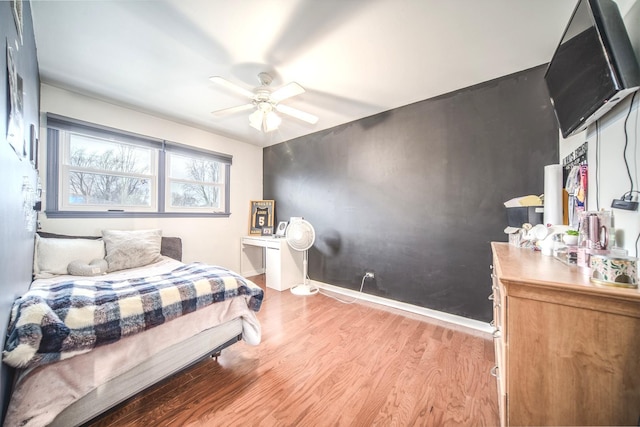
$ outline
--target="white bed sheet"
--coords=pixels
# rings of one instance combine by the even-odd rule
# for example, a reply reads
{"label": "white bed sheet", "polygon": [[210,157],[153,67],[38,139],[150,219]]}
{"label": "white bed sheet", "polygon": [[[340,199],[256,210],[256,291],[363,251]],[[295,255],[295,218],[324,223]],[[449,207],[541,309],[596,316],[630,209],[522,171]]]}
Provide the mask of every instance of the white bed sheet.
{"label": "white bed sheet", "polygon": [[[5,420],[5,426],[41,426],[49,424],[62,410],[87,394],[98,386],[133,368],[149,357],[198,333],[239,317],[243,320],[243,340],[251,345],[259,345],[261,338],[261,328],[255,313],[247,307],[248,296],[241,296],[214,304],[141,333],[124,338],[114,343],[96,348],[90,352],[51,364],[38,367],[30,371],[18,371],[16,381]],[[183,263],[166,258],[149,266],[109,274],[109,279],[123,279],[131,277],[140,277],[141,273],[151,276],[172,270]],[[37,287],[47,286],[59,281],[68,280],[75,276],[59,276],[55,278],[37,280],[31,285]],[[95,276],[94,280],[105,280],[106,276]]]}

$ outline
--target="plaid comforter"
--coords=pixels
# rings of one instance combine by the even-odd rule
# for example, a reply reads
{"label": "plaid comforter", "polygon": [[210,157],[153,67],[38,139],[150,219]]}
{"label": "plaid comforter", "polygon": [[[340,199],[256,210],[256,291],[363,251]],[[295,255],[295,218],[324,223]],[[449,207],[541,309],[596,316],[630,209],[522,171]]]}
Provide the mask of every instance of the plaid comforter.
{"label": "plaid comforter", "polygon": [[24,368],[46,364],[88,352],[94,348],[146,330],[216,302],[243,295],[247,296],[249,309],[259,311],[263,297],[263,290],[237,274],[223,268],[198,263],[186,264],[167,273],[155,276],[116,281],[101,281],[77,280],[59,283],[46,288],[30,290],[16,301],[13,305],[3,359],[10,366]]}

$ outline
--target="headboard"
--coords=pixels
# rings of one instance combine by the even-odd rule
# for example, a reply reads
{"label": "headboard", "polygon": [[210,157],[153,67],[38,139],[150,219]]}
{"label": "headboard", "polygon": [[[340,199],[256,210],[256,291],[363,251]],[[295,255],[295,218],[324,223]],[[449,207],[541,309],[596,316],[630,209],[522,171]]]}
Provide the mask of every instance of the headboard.
{"label": "headboard", "polygon": [[[164,237],[163,235],[161,243],[161,254],[179,261],[182,261],[182,245],[181,238],[177,237]],[[78,238],[89,239],[100,239],[102,236],[74,236],[51,233],[42,231],[38,231],[37,233],[40,237],[47,238],[53,238],[74,239]]]}

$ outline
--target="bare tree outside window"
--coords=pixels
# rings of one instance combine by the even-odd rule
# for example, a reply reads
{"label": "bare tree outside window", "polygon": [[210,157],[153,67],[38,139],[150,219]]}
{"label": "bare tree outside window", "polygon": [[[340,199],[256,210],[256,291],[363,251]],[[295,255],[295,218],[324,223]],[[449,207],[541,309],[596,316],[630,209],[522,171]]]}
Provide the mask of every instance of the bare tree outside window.
{"label": "bare tree outside window", "polygon": [[216,209],[220,208],[220,203],[222,195],[221,189],[224,181],[223,177],[224,165],[215,161],[193,157],[171,154],[169,158],[170,164],[170,181],[171,203],[171,207],[188,207],[209,208]]}
{"label": "bare tree outside window", "polygon": [[125,144],[76,135],[72,135],[70,143],[69,164],[69,203],[87,205],[117,205],[150,206],[151,181],[144,176],[150,174],[150,150]]}

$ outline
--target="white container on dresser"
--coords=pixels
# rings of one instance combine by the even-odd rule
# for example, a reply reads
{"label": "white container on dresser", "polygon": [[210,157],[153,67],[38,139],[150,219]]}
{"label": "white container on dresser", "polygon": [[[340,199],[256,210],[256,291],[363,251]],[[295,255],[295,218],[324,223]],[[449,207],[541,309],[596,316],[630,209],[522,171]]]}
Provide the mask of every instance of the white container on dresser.
{"label": "white container on dresser", "polygon": [[638,290],[594,285],[580,269],[534,251],[494,242],[492,246],[493,256],[493,289],[496,362],[493,372],[497,378],[501,425],[637,425],[640,420],[640,294]]}

